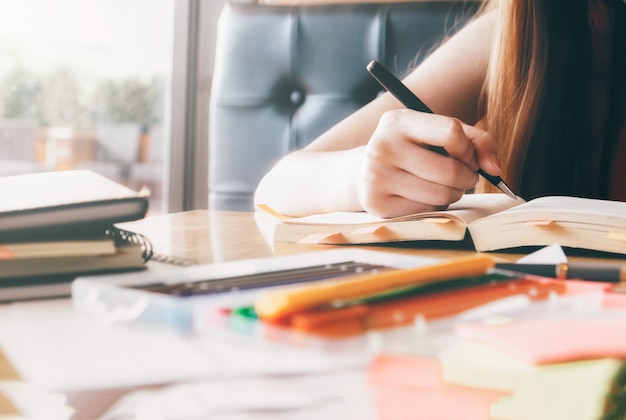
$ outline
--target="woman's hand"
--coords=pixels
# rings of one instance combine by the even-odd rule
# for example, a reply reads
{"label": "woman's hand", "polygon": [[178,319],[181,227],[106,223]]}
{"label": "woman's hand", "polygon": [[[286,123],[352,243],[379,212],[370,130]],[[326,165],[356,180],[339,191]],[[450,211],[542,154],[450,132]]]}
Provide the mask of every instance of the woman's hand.
{"label": "woman's hand", "polygon": [[[392,217],[414,213],[442,209],[461,198],[465,191],[474,187],[479,179],[476,171],[480,168],[492,175],[501,175],[496,155],[496,140],[488,133],[475,127],[467,125],[456,119],[443,116],[402,109],[385,112],[365,149],[363,171],[359,187],[360,199],[364,210],[382,217]],[[448,155],[441,155],[428,146],[438,146],[444,148]]]}

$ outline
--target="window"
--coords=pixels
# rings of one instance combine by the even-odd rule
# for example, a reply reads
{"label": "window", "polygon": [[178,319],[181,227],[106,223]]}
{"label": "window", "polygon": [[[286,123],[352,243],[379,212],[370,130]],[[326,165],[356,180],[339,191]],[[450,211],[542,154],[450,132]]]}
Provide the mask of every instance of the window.
{"label": "window", "polygon": [[167,210],[168,158],[172,116],[172,78],[174,63],[175,0],[22,0],[3,2],[0,18],[0,176],[38,171],[73,169],[91,169],[135,189],[146,187],[151,190],[151,215]]}

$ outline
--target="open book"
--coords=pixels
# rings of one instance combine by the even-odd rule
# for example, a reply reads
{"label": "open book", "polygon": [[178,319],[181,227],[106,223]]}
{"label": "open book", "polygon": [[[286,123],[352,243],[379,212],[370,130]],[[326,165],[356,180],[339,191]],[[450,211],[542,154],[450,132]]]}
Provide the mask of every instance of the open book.
{"label": "open book", "polygon": [[471,239],[477,251],[488,251],[526,246],[544,246],[556,243],[566,247],[587,249],[606,252],[626,254],[626,202],[622,202],[563,196],[542,197],[526,202],[521,199],[513,200],[502,194],[467,194],[444,211],[422,213],[387,219],[380,218],[364,212],[339,212],[313,215],[299,218],[276,217],[276,225],[274,229],[274,242],[332,244],[357,244],[428,240],[463,241],[468,235]]}

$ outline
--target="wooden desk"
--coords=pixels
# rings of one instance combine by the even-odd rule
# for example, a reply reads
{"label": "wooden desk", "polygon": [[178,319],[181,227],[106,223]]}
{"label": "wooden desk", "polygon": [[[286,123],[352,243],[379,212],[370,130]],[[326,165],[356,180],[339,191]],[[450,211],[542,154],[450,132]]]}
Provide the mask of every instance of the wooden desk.
{"label": "wooden desk", "polygon": [[[193,260],[198,263],[222,262],[314,251],[333,248],[333,246],[320,246],[289,244],[280,244],[275,246],[268,241],[251,213],[197,210],[189,212],[150,217],[143,220],[122,224],[121,227],[143,234],[150,238],[157,253]],[[77,326],[68,321],[71,311],[71,299],[48,303],[44,302],[30,305],[17,304],[0,306],[0,347],[9,346],[18,338],[14,335],[2,333],[2,329],[9,326],[11,322],[7,316],[15,313],[32,315],[33,319],[44,319],[50,310],[51,316],[62,316],[62,323],[57,326],[59,335],[68,335],[66,331]],[[69,393],[70,401],[81,415],[72,420],[91,418],[100,413],[129,389],[122,388],[103,390],[86,390]],[[434,257],[450,257],[459,256],[475,252],[470,249],[411,247],[386,247],[380,246],[367,248],[395,252]],[[364,383],[358,384],[365,378],[362,372],[351,372],[349,376],[338,378],[352,384],[363,394]],[[512,254],[496,254],[499,259],[513,261],[520,255]],[[332,412],[345,419],[348,408],[344,407],[342,412]],[[362,396],[353,400],[360,403],[370,404],[367,400],[359,400]],[[59,351],[52,342],[49,352]],[[371,417],[360,416],[360,418],[375,418],[373,412]],[[81,323],[85,320],[72,320]],[[27,359],[20,364],[28,363]],[[297,418],[311,418],[306,416]],[[349,407],[355,408],[358,404]]]}
{"label": "wooden desk", "polygon": [[260,258],[272,256],[273,252],[270,245],[263,236],[255,221],[253,213],[243,212],[197,210],[193,211],[150,217],[138,221],[119,224],[121,228],[140,233],[148,237],[152,243],[156,253],[194,261],[201,264],[251,258]]}

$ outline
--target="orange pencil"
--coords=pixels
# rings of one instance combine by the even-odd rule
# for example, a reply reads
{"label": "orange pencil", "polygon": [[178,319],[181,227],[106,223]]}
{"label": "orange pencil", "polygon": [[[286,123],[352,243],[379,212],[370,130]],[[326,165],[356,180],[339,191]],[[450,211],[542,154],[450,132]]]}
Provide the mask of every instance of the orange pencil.
{"label": "orange pencil", "polygon": [[374,274],[365,274],[308,283],[304,285],[300,285],[268,290],[260,294],[255,304],[255,309],[260,318],[267,320],[274,320],[296,312],[322,305],[336,299],[352,299],[398,288],[461,277],[470,277],[486,274],[494,265],[494,257],[484,254],[472,254],[471,256],[452,259],[439,263],[430,265],[404,269],[387,270]]}

